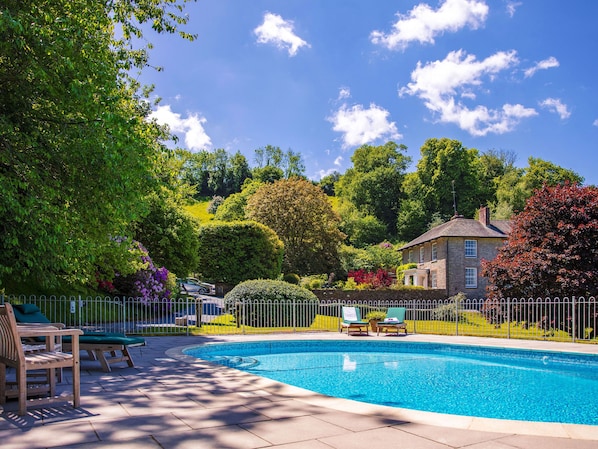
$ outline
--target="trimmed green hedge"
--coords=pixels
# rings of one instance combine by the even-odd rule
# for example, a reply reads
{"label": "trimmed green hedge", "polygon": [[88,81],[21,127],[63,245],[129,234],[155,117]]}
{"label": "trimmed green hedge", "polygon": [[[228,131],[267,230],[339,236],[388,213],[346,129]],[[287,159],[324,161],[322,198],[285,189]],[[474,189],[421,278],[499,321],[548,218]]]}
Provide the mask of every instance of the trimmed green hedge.
{"label": "trimmed green hedge", "polygon": [[251,280],[240,283],[224,296],[225,308],[235,316],[238,325],[244,324],[255,327],[310,327],[315,318],[319,307],[319,300],[312,292],[300,286],[277,280]]}
{"label": "trimmed green hedge", "polygon": [[203,280],[231,284],[235,284],[250,279],[275,279],[280,275],[282,264],[284,248],[283,244],[273,230],[262,224],[251,221],[240,221],[236,222],[215,222],[202,226],[199,233],[199,255],[198,274]]}

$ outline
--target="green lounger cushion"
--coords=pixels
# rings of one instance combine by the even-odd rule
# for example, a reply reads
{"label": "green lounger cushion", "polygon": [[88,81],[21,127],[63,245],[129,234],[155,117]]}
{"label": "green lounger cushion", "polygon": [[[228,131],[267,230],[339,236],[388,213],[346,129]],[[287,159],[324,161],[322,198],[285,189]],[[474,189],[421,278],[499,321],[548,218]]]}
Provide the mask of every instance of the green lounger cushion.
{"label": "green lounger cushion", "polygon": [[[120,333],[111,333],[89,332],[79,336],[79,344],[113,344],[129,346],[132,345],[145,345],[145,340],[141,337],[133,337]],[[50,321],[35,304],[22,304],[13,306],[17,323],[50,323]],[[72,337],[66,336],[62,339],[66,343],[70,343]],[[40,341],[45,341],[42,336],[36,339]]]}
{"label": "green lounger cushion", "polygon": [[20,304],[18,305],[13,305],[13,310],[15,314],[16,321],[19,323],[51,323],[48,319],[35,304]]}

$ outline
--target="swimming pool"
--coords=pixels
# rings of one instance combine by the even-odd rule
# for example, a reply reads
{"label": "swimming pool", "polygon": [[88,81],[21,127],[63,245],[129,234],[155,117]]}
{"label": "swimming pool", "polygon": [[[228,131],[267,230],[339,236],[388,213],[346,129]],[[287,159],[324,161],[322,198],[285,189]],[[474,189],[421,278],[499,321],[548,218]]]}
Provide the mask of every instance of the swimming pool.
{"label": "swimming pool", "polygon": [[326,395],[375,404],[440,413],[501,419],[598,425],[598,355],[414,342],[293,340],[210,344],[184,349],[185,354]]}

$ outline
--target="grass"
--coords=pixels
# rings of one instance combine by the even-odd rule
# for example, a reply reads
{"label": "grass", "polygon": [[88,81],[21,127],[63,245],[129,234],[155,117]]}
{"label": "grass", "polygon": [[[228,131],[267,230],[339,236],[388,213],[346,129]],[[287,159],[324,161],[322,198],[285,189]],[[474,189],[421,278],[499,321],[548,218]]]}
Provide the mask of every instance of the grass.
{"label": "grass", "polygon": [[[510,327],[505,323],[498,327],[488,323],[478,312],[464,312],[465,320],[458,324],[458,330],[455,322],[432,320],[426,321],[420,320],[416,322],[406,319],[408,332],[413,333],[443,335],[455,335],[518,339],[558,341],[571,342],[571,337],[568,333],[558,330],[545,331],[534,326],[526,326],[521,323],[511,323]],[[325,331],[338,332],[340,319],[336,317],[317,315],[314,321],[310,327],[295,328],[289,327],[279,327],[259,328],[248,326],[238,327],[233,316],[228,313],[217,317],[214,321],[199,328],[194,326],[190,327],[192,335],[246,334],[289,333],[298,331],[307,332]],[[582,341],[598,345],[598,338]]]}
{"label": "grass", "polygon": [[202,201],[199,201],[193,204],[194,205],[185,206],[185,210],[200,221],[200,222],[205,223],[210,221],[214,219],[214,214],[210,214],[207,209],[210,202],[210,200],[206,200]]}

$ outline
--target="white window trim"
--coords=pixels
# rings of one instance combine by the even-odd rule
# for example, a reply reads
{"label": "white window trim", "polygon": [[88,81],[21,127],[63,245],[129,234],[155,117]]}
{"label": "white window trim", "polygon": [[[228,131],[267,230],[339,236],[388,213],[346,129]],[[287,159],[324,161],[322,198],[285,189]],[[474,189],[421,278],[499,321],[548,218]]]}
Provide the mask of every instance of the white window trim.
{"label": "white window trim", "polygon": [[425,259],[425,250],[423,246],[419,248],[419,263],[424,263]]}
{"label": "white window trim", "polygon": [[431,261],[433,262],[437,261],[437,245],[436,243],[432,243],[431,252]]}
{"label": "white window trim", "polygon": [[[477,258],[477,240],[473,240],[467,239],[464,244],[464,253],[466,258]],[[469,242],[473,242],[473,246],[472,246],[474,253],[475,254],[467,254],[467,243]]]}
{"label": "white window trim", "polygon": [[[470,267],[466,267],[465,270],[465,288],[473,289],[478,287],[478,277],[477,268]],[[473,282],[472,284],[468,284],[468,271],[469,273],[473,272],[474,276],[473,277]]]}

